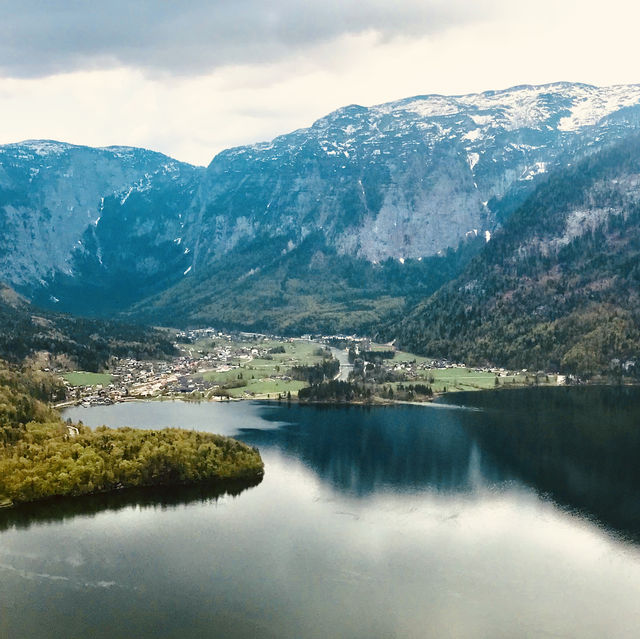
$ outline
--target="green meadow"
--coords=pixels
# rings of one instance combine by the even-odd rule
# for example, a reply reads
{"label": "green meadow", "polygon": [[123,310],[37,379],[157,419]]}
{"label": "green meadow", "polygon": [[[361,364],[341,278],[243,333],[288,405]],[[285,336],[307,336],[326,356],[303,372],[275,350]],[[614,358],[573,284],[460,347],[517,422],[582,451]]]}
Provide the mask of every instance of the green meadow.
{"label": "green meadow", "polygon": [[[262,357],[251,355],[251,360],[246,357],[234,357],[227,363],[235,368],[228,370],[214,370],[198,373],[196,376],[207,381],[218,383],[233,397],[242,397],[247,394],[264,397],[264,396],[290,393],[294,397],[306,384],[301,381],[280,379],[284,377],[290,377],[291,367],[299,365],[312,365],[322,361],[321,348],[318,344],[302,340],[281,341],[257,339],[234,342],[230,345],[235,352],[241,349],[277,349],[284,348],[284,353],[274,352]],[[191,346],[200,350],[207,348],[206,344],[195,344]],[[233,387],[245,381],[246,385]]]}
{"label": "green meadow", "polygon": [[63,378],[72,386],[98,386],[96,385],[108,386],[112,380],[112,375],[105,373],[98,373],[79,371],[73,372],[63,374]]}

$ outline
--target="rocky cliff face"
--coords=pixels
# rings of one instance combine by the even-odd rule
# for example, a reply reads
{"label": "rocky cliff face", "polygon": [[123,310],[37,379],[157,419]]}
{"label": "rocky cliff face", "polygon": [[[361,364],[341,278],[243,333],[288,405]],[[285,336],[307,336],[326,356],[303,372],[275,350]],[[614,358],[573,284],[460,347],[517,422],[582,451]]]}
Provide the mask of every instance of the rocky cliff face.
{"label": "rocky cliff face", "polygon": [[181,219],[189,209],[201,170],[154,152],[126,147],[113,147],[98,149],[47,141],[29,141],[0,147],[0,272],[5,280],[44,304],[55,305],[63,298],[62,308],[74,309],[86,303],[85,290],[98,296],[141,285],[145,279],[164,281],[181,275],[188,260],[175,238],[180,236],[184,223]]}
{"label": "rocky cliff face", "polygon": [[[151,295],[176,289],[183,298],[185,288],[224,276],[226,261],[233,261],[234,286],[264,268],[310,245],[305,238],[313,237],[314,254],[306,256],[308,264],[317,264],[318,236],[329,254],[374,264],[390,259],[402,262],[444,253],[468,235],[489,237],[545,175],[640,129],[640,86],[600,87],[563,83],[537,87],[526,86],[466,96],[421,96],[369,108],[350,105],[331,114],[310,126],[261,144],[227,150],[216,156],[206,170],[181,163],[154,152],[128,148],[93,149],[51,142],[28,142],[0,147],[0,276],[37,302],[79,312],[113,313]],[[247,251],[247,247],[261,245],[261,251]]]}
{"label": "rocky cliff face", "polygon": [[269,143],[234,149],[219,154],[208,167],[197,204],[200,210],[199,225],[206,230],[195,254],[196,266],[230,250],[240,242],[262,235],[288,235],[297,243],[312,231],[321,230],[339,252],[374,261],[425,257],[455,246],[466,233],[492,232],[502,211],[500,204],[529,191],[537,177],[563,165],[577,153],[584,153],[621,137],[640,124],[640,86],[603,88],[564,83],[538,87],[517,87],[506,91],[456,97],[422,96],[370,108],[355,106],[343,108],[315,123],[312,127],[281,136]]}

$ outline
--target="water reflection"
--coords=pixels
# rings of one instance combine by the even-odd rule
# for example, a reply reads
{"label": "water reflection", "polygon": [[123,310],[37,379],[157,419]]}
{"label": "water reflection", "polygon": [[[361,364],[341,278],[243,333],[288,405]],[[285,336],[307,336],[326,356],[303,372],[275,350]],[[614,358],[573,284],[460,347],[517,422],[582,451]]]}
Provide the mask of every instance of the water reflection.
{"label": "water reflection", "polygon": [[[608,521],[601,504],[589,497],[590,486],[600,481],[603,499],[623,510],[625,488],[636,495],[637,394],[614,397],[545,395],[546,391],[525,396],[506,393],[454,397],[477,406],[477,411],[423,407],[325,409],[271,404],[235,404],[223,412],[218,406],[152,402],[134,410],[145,422],[217,430],[223,417],[226,431],[262,448],[266,474],[260,485],[230,500],[194,489],[129,495],[122,493],[67,504],[70,508],[39,516],[8,512],[0,536],[0,637],[226,637],[368,637],[537,637],[541,636],[634,637],[640,624],[640,548],[605,533],[581,516],[538,496],[547,491],[571,509],[580,505]],[[119,408],[113,421],[108,410],[97,412],[98,423],[133,422],[132,415]],[[82,418],[91,425],[91,409]]]}
{"label": "water reflection", "polygon": [[457,416],[465,429],[505,472],[509,472],[531,485],[541,494],[547,495],[567,508],[580,511],[598,519],[602,524],[640,541],[640,389],[627,387],[586,387],[582,388],[547,388],[458,395],[455,400],[480,408],[482,412],[460,412]]}
{"label": "water reflection", "polygon": [[640,422],[640,388],[547,388],[459,394],[446,399],[478,410],[436,410],[430,407],[342,408],[288,406],[264,407],[261,416],[278,424],[290,423],[274,430],[246,431],[241,438],[262,448],[276,448],[301,461],[334,488],[363,497],[384,489],[399,491],[428,489],[446,493],[468,493],[484,487],[495,489],[513,480],[531,486],[542,496],[596,520],[616,532],[640,541]]}
{"label": "water reflection", "polygon": [[499,483],[514,478],[509,470],[481,450],[465,428],[456,410],[441,411],[426,407],[402,406],[382,408],[344,407],[338,408],[292,405],[277,407],[263,407],[263,419],[286,425],[273,430],[244,431],[241,436],[243,440],[262,449],[277,448],[290,456],[301,460],[319,476],[335,488],[363,497],[385,488],[401,491],[431,489],[443,492],[467,492],[490,483]]}
{"label": "water reflection", "polygon": [[[133,423],[183,426],[232,434],[264,451],[273,450],[303,464],[335,490],[363,498],[382,490],[401,492],[430,490],[445,494],[464,494],[484,488],[495,490],[508,483],[523,483],[568,509],[582,513],[637,541],[640,537],[640,388],[545,388],[476,393],[460,393],[446,397],[440,408],[408,406],[380,407],[326,407],[260,402],[225,405],[214,404],[148,403],[75,410],[90,426],[106,422],[114,426]],[[475,409],[461,411],[456,405]]]}
{"label": "water reflection", "polygon": [[93,516],[104,511],[117,512],[131,507],[144,508],[159,508],[164,509],[196,503],[214,503],[224,496],[238,496],[245,491],[260,484],[262,477],[252,481],[225,481],[188,486],[151,487],[127,489],[98,495],[53,499],[35,503],[21,505],[10,509],[0,510],[0,531],[11,529],[27,529],[33,525],[63,522],[79,516]]}

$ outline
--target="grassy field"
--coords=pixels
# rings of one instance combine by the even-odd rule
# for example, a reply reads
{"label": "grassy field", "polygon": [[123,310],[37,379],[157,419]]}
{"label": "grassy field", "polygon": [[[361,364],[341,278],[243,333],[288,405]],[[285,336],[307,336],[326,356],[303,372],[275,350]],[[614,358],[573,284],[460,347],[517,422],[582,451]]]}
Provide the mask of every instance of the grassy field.
{"label": "grassy field", "polygon": [[[522,386],[535,384],[535,375],[518,374],[502,377],[493,373],[464,368],[448,368],[446,369],[434,369],[420,370],[416,373],[419,378],[412,383],[424,383],[430,385],[434,392],[450,392],[484,390],[488,390],[501,387]],[[538,384],[556,384],[555,376],[549,376],[548,382],[544,377],[538,380]],[[405,387],[412,382],[404,382]]]}
{"label": "grassy field", "polygon": [[102,373],[96,373],[80,371],[72,372],[63,374],[63,378],[72,386],[95,386],[99,385],[106,386],[110,384],[112,380],[112,376],[110,374]]}
{"label": "grassy field", "polygon": [[433,362],[433,358],[426,357],[417,355],[407,352],[398,350],[396,352],[392,361],[395,362],[411,362],[415,361],[417,364]]}
{"label": "grassy field", "polygon": [[[243,348],[250,350],[253,348],[270,349],[283,346],[286,352],[269,354],[267,358],[253,356],[250,360],[240,357],[231,358],[229,365],[236,367],[226,371],[218,371],[214,370],[200,373],[197,376],[205,380],[223,385],[241,380],[247,382],[246,386],[226,389],[231,397],[241,397],[247,393],[262,397],[290,392],[292,396],[296,396],[299,389],[305,386],[305,382],[279,379],[284,376],[289,376],[291,367],[298,365],[312,365],[322,361],[322,356],[318,353],[320,345],[301,340],[283,341],[258,339],[235,342],[230,345],[235,352]],[[195,344],[190,346],[199,350],[207,348],[205,344]]]}
{"label": "grassy field", "polygon": [[427,380],[432,377],[434,381],[431,385],[435,392],[442,392],[445,388],[449,391],[464,390],[474,390],[489,389],[495,387],[495,373],[479,372],[472,369],[460,368],[449,368],[447,369],[434,369],[419,371],[421,379]]}
{"label": "grassy field", "polygon": [[[417,369],[418,383],[428,383],[436,393],[446,391],[450,392],[461,391],[484,390],[500,387],[521,386],[535,383],[535,376],[524,373],[517,373],[503,377],[495,373],[482,371],[471,368],[462,368],[455,367],[443,369],[437,368]],[[434,358],[421,356],[403,351],[396,351],[392,362],[414,362],[418,365],[430,364]],[[555,376],[549,376],[548,380],[542,378],[538,380],[540,384],[556,384]]]}
{"label": "grassy field", "polygon": [[289,381],[273,379],[261,379],[259,380],[251,380],[246,387],[236,388],[228,390],[229,395],[233,397],[241,397],[246,393],[252,393],[259,397],[278,395],[282,393],[286,394],[290,392],[292,396],[297,396],[299,389],[308,385],[304,382],[293,380]]}

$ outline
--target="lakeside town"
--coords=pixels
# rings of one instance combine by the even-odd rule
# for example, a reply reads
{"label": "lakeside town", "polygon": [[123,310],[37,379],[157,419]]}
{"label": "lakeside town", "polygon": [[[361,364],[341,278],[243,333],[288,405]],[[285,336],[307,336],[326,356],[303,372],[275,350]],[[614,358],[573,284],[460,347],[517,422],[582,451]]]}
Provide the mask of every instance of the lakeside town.
{"label": "lakeside town", "polygon": [[[148,361],[129,358],[115,359],[105,373],[72,372],[62,374],[67,391],[65,404],[102,405],[141,399],[176,399],[226,401],[248,399],[296,399],[300,390],[318,381],[339,380],[361,384],[372,390],[374,395],[386,398],[406,398],[405,390],[411,388],[409,398],[416,399],[413,389],[424,389],[421,399],[430,399],[432,395],[450,391],[488,389],[503,386],[542,384],[560,385],[568,382],[564,376],[542,372],[510,371],[503,368],[471,368],[464,364],[418,356],[398,350],[391,344],[376,344],[366,337],[346,336],[318,336],[304,335],[299,338],[286,338],[250,333],[227,333],[210,328],[176,332],[176,355],[173,359]],[[307,375],[328,361],[333,361],[333,367],[324,367],[329,373],[322,379]]]}

